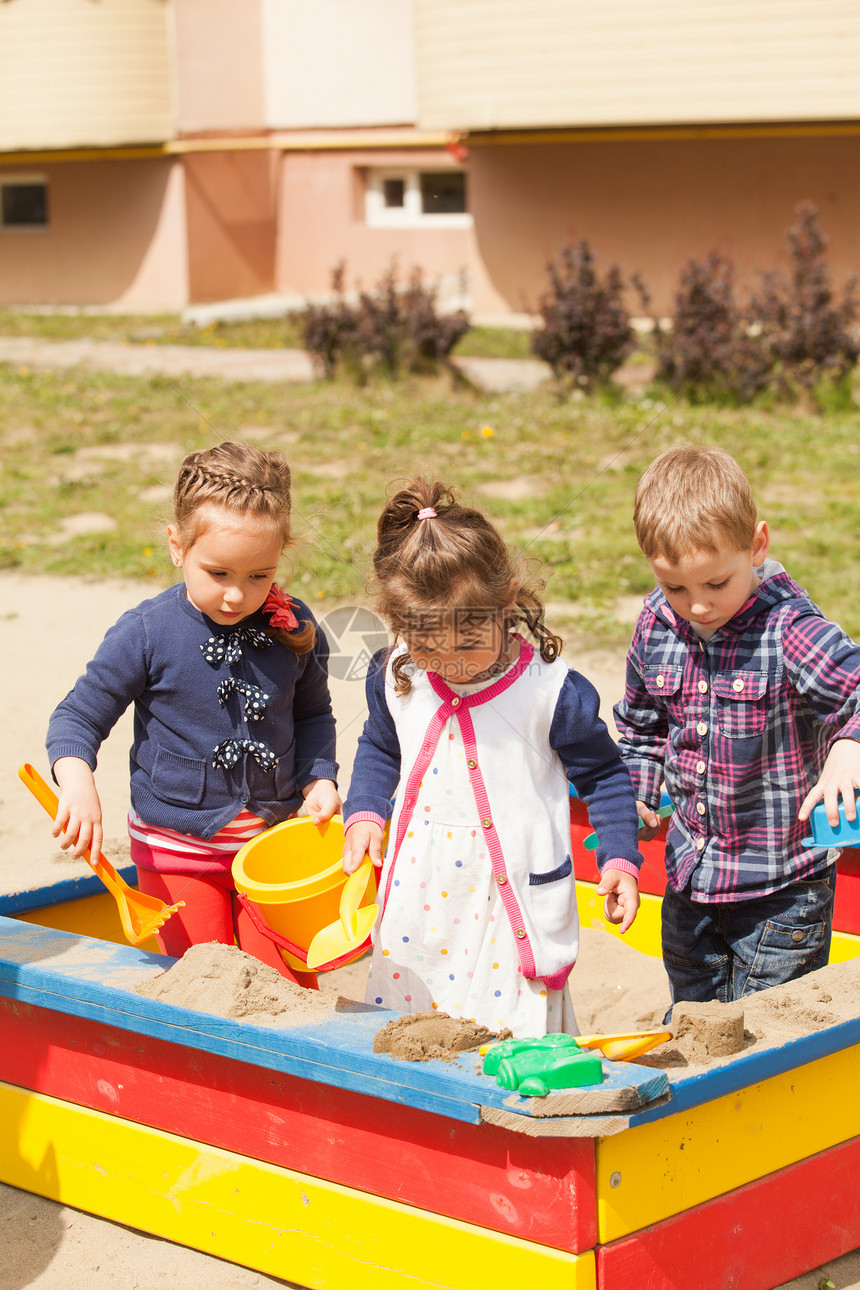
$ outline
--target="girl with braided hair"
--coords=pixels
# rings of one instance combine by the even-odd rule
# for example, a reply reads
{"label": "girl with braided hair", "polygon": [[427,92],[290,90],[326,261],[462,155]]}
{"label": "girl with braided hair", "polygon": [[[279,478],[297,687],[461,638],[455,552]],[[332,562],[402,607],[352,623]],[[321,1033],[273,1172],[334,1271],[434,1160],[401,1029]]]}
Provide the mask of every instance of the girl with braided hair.
{"label": "girl with braided hair", "polygon": [[[168,920],[157,937],[164,952],[178,958],[191,944],[207,941],[234,944],[292,977],[277,948],[257,930],[239,899],[231,878],[232,857],[254,834],[295,814],[303,802],[317,823],[329,819],[342,805],[336,787],[335,724],[328,687],[326,642],[306,604],[289,598],[275,582],[278,564],[290,538],[290,469],[282,455],[227,441],[184,458],[174,490],[174,518],[167,528],[168,549],[184,580],[125,614],[108,632],[93,660],[51,717],[46,745],[60,793],[53,834],[78,857],[88,848],[97,855],[103,838],[101,806],[94,777],[99,747],[126,708],[134,703],[129,829],[140,889],[172,904],[181,898],[186,906]],[[315,987],[313,973],[294,978]]]}
{"label": "girl with braided hair", "polygon": [[[606,917],[627,931],[638,909],[637,811],[630,778],[598,713],[598,695],[590,683],[561,660],[562,641],[548,630],[537,586],[525,581],[496,530],[480,512],[461,505],[449,487],[417,478],[398,490],[380,516],[374,564],[379,609],[399,643],[375,656],[367,681],[368,718],[360,738],[346,806],[344,868],[351,873],[367,854],[382,870],[379,884],[381,913],[375,927],[366,1001],[408,1013],[438,1010],[524,1037],[577,1030],[566,982],[578,954],[578,926],[569,821],[569,780],[585,800],[600,841],[597,853]],[[383,833],[394,795],[394,808],[383,861]]]}

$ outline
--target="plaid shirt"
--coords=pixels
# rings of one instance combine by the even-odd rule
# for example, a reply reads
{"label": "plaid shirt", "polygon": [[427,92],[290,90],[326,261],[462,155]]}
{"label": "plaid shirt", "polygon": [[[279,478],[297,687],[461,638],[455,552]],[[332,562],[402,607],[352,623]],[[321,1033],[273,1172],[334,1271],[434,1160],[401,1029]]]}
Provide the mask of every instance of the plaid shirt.
{"label": "plaid shirt", "polygon": [[691,879],[691,898],[703,902],[727,902],[765,895],[824,868],[836,852],[800,844],[810,828],[796,819],[801,802],[819,777],[828,749],[837,737],[860,739],[860,648],[836,624],[829,622],[779,564],[767,560],[759,588],[732,619],[706,642],[698,638],[687,621],[676,617],[659,588],[645,600],[628,654],[625,697],[615,708],[621,754],[630,772],[638,799],[653,807],[659,804],[662,781],[676,809],[667,837],[666,865],[670,886],[680,892]]}

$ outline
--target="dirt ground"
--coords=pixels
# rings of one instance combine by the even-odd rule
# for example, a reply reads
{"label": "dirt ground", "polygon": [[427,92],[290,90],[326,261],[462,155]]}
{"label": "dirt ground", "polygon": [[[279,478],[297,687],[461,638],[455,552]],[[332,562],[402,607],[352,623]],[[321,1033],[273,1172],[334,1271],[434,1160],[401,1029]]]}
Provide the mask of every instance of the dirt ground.
{"label": "dirt ground", "polygon": [[[84,863],[67,860],[52,841],[47,816],[17,780],[17,766],[28,760],[48,778],[43,739],[49,714],[83,668],[107,629],[121,613],[156,589],[132,582],[96,583],[70,579],[31,579],[9,573],[0,575],[0,652],[4,665],[0,686],[7,731],[7,755],[0,766],[0,839],[3,843],[0,888],[6,892],[29,888],[88,871]],[[0,1185],[0,1290],[212,1290],[291,1285],[278,1280]],[[596,932],[584,934],[582,954],[573,978],[574,998],[600,1008],[603,1019],[642,1021],[662,1010],[669,996],[662,965]],[[115,863],[127,860],[125,821],[128,798],[128,748],[132,734],[129,713],[103,748],[98,774],[111,856]],[[339,752],[346,784],[355,744],[365,715],[362,683],[334,680],[331,687],[339,726]],[[595,683],[603,699],[603,715],[611,722],[611,704],[620,692],[624,657],[618,652],[569,658]],[[860,1290],[860,1253],[856,1252],[788,1283],[797,1290],[816,1290],[827,1275],[839,1290]],[[360,993],[365,965],[360,962],[327,980],[327,986],[347,994]],[[607,983],[609,953],[613,966]]]}

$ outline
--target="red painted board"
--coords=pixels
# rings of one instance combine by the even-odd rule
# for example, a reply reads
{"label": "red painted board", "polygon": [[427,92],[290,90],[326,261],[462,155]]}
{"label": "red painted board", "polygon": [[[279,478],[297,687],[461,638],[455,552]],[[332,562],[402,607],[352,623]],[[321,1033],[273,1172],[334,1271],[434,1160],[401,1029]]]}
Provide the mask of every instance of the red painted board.
{"label": "red painted board", "polygon": [[837,862],[837,877],[833,923],[834,929],[854,934],[860,934],[860,851],[853,848],[844,850]]}
{"label": "red painted board", "polygon": [[597,1239],[593,1140],[531,1137],[495,1126],[470,1124],[245,1063],[31,1005],[0,998],[0,1079],[9,1083],[463,1221],[575,1253],[591,1249]]}
{"label": "red painted board", "polygon": [[723,1290],[727,1287],[741,1287],[745,1290],[768,1290],[860,1246],[860,1138],[855,1138],[634,1234],[597,1249],[598,1290]]}
{"label": "red painted board", "polygon": [[[597,883],[599,876],[595,858],[595,852],[584,848],[584,840],[593,832],[585,805],[580,799],[570,798],[570,805],[572,857],[575,875],[578,880]],[[639,847],[644,857],[644,863],[639,876],[640,891],[663,896],[666,884],[665,855],[665,837],[670,822],[662,819],[658,834],[651,842],[643,842],[640,837]]]}

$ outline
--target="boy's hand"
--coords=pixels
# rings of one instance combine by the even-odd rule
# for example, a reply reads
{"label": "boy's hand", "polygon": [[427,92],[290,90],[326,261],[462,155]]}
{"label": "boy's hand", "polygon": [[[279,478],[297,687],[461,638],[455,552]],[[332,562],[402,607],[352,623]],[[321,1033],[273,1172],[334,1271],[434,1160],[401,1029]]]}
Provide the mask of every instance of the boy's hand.
{"label": "boy's hand", "polygon": [[60,848],[64,850],[72,848],[74,857],[81,858],[88,849],[94,862],[97,858],[103,846],[102,810],[92,771],[85,761],[76,757],[63,757],[54,762],[53,771],[60,790],[58,797],[58,809],[51,835],[58,839]]}
{"label": "boy's hand", "polygon": [[302,789],[302,793],[308,813],[316,825],[327,821],[341,809],[342,802],[334,782],[327,779],[313,780]]}
{"label": "boy's hand", "polygon": [[382,851],[383,829],[373,821],[361,820],[347,829],[343,856],[343,870],[351,875],[359,866],[368,853],[372,861],[379,868],[382,864]]}
{"label": "boy's hand", "polygon": [[604,916],[609,922],[620,924],[620,933],[625,933],[634,922],[640,903],[640,899],[637,879],[632,874],[606,866],[596,889],[596,895],[605,895]]}
{"label": "boy's hand", "polygon": [[639,831],[639,839],[646,842],[652,840],[657,834],[662,821],[659,815],[643,801],[637,800],[636,805],[639,818],[642,822],[642,827]]}
{"label": "boy's hand", "polygon": [[852,739],[841,739],[834,743],[826,760],[819,779],[805,798],[798,813],[798,818],[802,821],[807,820],[816,802],[823,799],[828,821],[833,828],[839,824],[839,797],[844,801],[846,819],[853,822],[856,818],[855,792],[860,786],[860,742]]}

